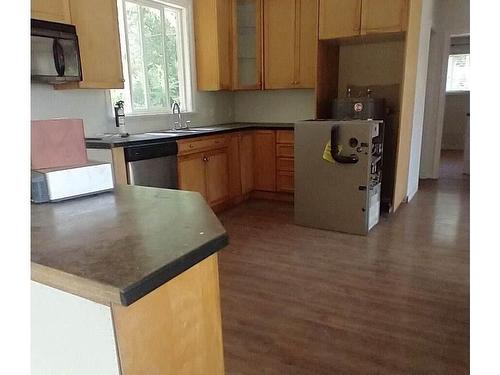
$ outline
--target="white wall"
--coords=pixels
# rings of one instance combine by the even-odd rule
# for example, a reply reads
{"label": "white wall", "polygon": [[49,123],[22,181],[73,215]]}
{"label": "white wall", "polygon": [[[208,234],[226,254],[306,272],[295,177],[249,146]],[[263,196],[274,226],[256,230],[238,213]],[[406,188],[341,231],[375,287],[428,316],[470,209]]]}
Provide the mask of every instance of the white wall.
{"label": "white wall", "polygon": [[[54,90],[51,85],[32,83],[31,88],[31,119],[35,120],[65,117],[82,118],[84,122],[86,137],[107,132],[116,132],[107,90]],[[192,120],[192,126],[210,125],[224,123],[233,122],[234,118],[233,111],[233,92],[195,92],[195,113],[185,115],[186,120]],[[165,129],[171,126],[172,115],[158,115],[154,116],[142,116],[138,117],[128,116],[126,120],[126,128],[131,133],[138,133],[155,130]]]}
{"label": "white wall", "polygon": [[427,88],[426,101],[432,105],[426,106],[425,113],[421,159],[420,178],[438,178],[439,166],[446,98],[445,94],[447,62],[450,45],[450,36],[470,34],[470,13],[469,0],[440,0],[435,2],[433,28],[436,40],[430,54],[430,65]]}
{"label": "white wall", "polygon": [[237,122],[294,122],[299,120],[312,119],[315,115],[315,97],[313,89],[296,89],[294,90],[277,90],[255,91],[239,91],[234,93],[234,120]]}
{"label": "white wall", "polygon": [[120,374],[114,331],[110,307],[96,303],[72,294],[32,281],[31,286],[31,374],[36,375],[45,375],[49,374],[58,375],[68,374],[77,375],[116,375]]}
{"label": "white wall", "polygon": [[415,95],[413,111],[412,128],[409,167],[407,194],[408,202],[412,199],[418,190],[421,152],[426,94],[426,89],[431,31],[433,21],[434,5],[434,0],[423,0],[422,10],[417,64]]}
{"label": "white wall", "polygon": [[444,150],[464,150],[465,135],[467,120],[466,114],[470,111],[470,97],[469,93],[454,93],[452,94],[447,94],[446,97],[445,111],[443,125],[443,129],[441,147]]}

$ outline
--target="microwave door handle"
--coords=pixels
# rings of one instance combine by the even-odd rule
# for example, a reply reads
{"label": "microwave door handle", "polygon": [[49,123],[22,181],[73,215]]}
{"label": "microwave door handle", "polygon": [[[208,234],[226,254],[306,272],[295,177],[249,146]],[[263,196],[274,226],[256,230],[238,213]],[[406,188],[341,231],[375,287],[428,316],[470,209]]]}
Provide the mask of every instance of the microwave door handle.
{"label": "microwave door handle", "polygon": [[58,74],[59,77],[64,76],[65,68],[65,64],[64,51],[62,47],[57,38],[55,38],[53,42],[53,54],[55,65],[56,70]]}
{"label": "microwave door handle", "polygon": [[356,164],[359,160],[359,156],[355,155],[346,156],[340,155],[339,145],[338,145],[337,141],[339,137],[339,126],[333,126],[331,130],[331,155],[334,160],[339,163],[344,164]]}

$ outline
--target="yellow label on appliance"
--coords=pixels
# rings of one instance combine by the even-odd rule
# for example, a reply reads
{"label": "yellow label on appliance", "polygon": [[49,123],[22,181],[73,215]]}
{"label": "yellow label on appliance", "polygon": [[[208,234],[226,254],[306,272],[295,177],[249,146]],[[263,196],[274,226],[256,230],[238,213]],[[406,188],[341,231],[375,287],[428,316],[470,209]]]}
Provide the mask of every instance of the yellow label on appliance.
{"label": "yellow label on appliance", "polygon": [[[332,156],[331,151],[331,141],[328,141],[325,147],[323,154],[323,159],[331,163],[336,163]],[[342,147],[340,144],[338,147],[338,153],[340,154]]]}

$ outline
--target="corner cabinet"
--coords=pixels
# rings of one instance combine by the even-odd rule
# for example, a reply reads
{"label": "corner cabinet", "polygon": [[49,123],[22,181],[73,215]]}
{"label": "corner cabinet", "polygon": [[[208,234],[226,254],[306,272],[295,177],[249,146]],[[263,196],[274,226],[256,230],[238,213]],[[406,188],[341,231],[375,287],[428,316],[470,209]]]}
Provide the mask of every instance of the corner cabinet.
{"label": "corner cabinet", "polygon": [[100,89],[119,89],[124,87],[123,71],[122,66],[118,21],[117,4],[116,0],[70,0],[71,23],[75,25],[78,34],[82,67],[83,81],[60,84],[55,86],[58,89],[91,88]]}
{"label": "corner cabinet", "polygon": [[264,0],[264,43],[265,47],[264,60],[265,80],[264,89],[305,88],[314,88],[315,84],[317,33],[317,0]]}
{"label": "corner cabinet", "polygon": [[69,5],[69,0],[31,0],[31,18],[48,21],[70,24],[71,22],[70,12]]}
{"label": "corner cabinet", "polygon": [[402,32],[406,30],[408,14],[408,0],[319,0],[319,40],[342,38],[381,33],[387,33]]}
{"label": "corner cabinet", "polygon": [[237,90],[246,89],[258,89],[262,88],[262,50],[261,46],[262,34],[262,0],[232,0],[232,35],[233,41],[232,45],[233,57],[233,89]]}

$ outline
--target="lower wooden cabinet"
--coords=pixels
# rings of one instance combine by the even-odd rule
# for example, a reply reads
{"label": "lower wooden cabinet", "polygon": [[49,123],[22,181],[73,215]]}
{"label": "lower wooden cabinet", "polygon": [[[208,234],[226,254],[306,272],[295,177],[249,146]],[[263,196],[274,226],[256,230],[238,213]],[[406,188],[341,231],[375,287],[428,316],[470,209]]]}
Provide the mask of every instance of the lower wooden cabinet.
{"label": "lower wooden cabinet", "polygon": [[238,203],[247,198],[252,191],[260,191],[272,197],[278,193],[293,193],[294,189],[294,134],[292,130],[258,130],[236,132],[223,135],[198,137],[179,141],[178,172],[179,189],[200,192],[211,207],[221,208]]}
{"label": "lower wooden cabinet", "polygon": [[178,162],[178,170],[179,188],[183,190],[194,191],[199,192],[207,200],[207,193],[205,173],[205,162],[202,154],[194,154],[181,157]]}
{"label": "lower wooden cabinet", "polygon": [[276,132],[272,130],[257,130],[254,134],[254,145],[253,149],[254,157],[254,189],[262,191],[275,192],[276,190]]}
{"label": "lower wooden cabinet", "polygon": [[205,168],[206,190],[206,198],[208,203],[212,206],[226,202],[229,198],[229,180],[228,157],[227,149],[220,149],[204,154]]}
{"label": "lower wooden cabinet", "polygon": [[241,136],[240,145],[240,165],[241,187],[241,191],[243,195],[249,194],[254,188],[254,168],[253,157],[254,139],[253,132],[243,132]]}
{"label": "lower wooden cabinet", "polygon": [[200,137],[200,139],[181,141],[179,143],[180,154],[178,160],[178,179],[179,189],[199,192],[207,201],[210,206],[214,206],[224,203],[230,199],[230,192],[229,181],[230,183],[229,155],[230,149],[224,137]]}

